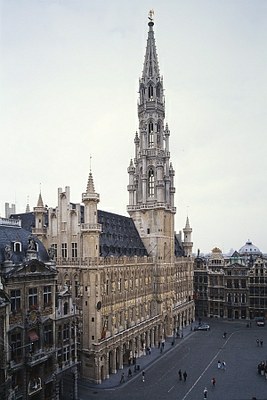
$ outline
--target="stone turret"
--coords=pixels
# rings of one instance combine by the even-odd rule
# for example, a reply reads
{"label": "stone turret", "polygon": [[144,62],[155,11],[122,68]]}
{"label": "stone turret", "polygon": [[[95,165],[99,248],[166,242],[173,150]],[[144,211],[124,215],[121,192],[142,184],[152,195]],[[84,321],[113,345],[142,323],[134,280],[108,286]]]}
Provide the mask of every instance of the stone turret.
{"label": "stone turret", "polygon": [[47,215],[47,209],[44,205],[41,193],[40,191],[37,203],[37,205],[33,210],[35,218],[35,226],[32,230],[32,232],[46,247],[47,243],[47,225],[46,221]]}
{"label": "stone turret", "polygon": [[83,259],[90,258],[94,258],[99,257],[99,239],[101,230],[101,226],[98,222],[97,211],[97,205],[100,200],[99,194],[95,192],[93,177],[90,169],[87,185],[86,192],[82,194],[82,201],[84,204],[84,222],[81,226],[82,244],[82,251]]}
{"label": "stone turret", "polygon": [[183,229],[184,237],[183,245],[185,256],[189,257],[193,254],[192,253],[193,244],[191,240],[192,229],[190,226],[189,220],[188,216],[187,216],[185,228]]}

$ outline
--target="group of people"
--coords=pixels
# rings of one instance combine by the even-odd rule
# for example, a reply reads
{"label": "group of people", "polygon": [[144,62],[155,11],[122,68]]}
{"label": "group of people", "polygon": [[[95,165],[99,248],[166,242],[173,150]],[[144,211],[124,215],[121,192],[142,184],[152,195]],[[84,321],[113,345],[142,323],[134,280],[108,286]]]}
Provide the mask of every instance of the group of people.
{"label": "group of people", "polygon": [[184,380],[185,383],[187,379],[187,373],[185,370],[182,374],[182,370],[180,368],[178,372],[179,379],[180,381]]}
{"label": "group of people", "polygon": [[[120,380],[120,384],[125,383],[125,376],[124,372],[122,372]],[[128,379],[132,378],[133,374],[132,375],[132,371],[130,367],[128,370]],[[142,380],[144,383],[145,379],[145,371],[142,371]],[[134,372],[138,372],[136,371],[140,369],[139,368],[137,369],[135,364]]]}
{"label": "group of people", "polygon": [[263,340],[262,339],[258,339],[257,337],[256,341],[257,345],[258,348],[259,346],[263,347]]}
{"label": "group of people", "polygon": [[222,361],[218,360],[217,365],[218,369],[226,370],[226,362],[225,361],[221,362]]}
{"label": "group of people", "polygon": [[258,373],[261,375],[265,376],[266,380],[267,378],[267,361],[265,362],[263,361],[259,363],[258,366]]}

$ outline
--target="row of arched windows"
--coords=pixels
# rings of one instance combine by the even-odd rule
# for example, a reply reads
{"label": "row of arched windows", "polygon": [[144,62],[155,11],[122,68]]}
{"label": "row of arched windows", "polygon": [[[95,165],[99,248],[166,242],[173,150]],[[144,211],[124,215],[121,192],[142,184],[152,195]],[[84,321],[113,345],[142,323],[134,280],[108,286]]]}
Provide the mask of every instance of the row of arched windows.
{"label": "row of arched windows", "polygon": [[[147,88],[147,92],[148,100],[154,100],[155,97],[159,100],[161,96],[161,85],[159,84],[158,83],[155,87],[154,85],[150,83]],[[146,87],[144,86],[143,85],[140,89],[140,95],[141,103],[143,103],[146,96]]]}

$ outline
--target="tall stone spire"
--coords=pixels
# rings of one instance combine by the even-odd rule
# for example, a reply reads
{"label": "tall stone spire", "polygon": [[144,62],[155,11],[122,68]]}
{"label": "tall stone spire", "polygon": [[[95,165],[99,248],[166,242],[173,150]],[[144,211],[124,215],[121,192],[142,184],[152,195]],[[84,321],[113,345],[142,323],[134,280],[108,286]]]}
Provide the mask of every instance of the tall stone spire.
{"label": "tall stone spire", "polygon": [[174,204],[174,197],[175,189],[173,184],[174,170],[170,162],[169,142],[170,132],[168,125],[164,128],[165,110],[163,80],[159,72],[159,65],[155,42],[153,13],[149,12],[149,29],[142,75],[139,81],[139,99],[138,108],[139,130],[134,139],[135,147],[135,155],[134,162],[131,161],[128,171],[129,175],[129,199],[128,212],[135,222],[136,226],[149,254],[159,256],[162,260],[168,246],[168,252],[172,254],[174,231],[174,215],[176,211]]}
{"label": "tall stone spire", "polygon": [[153,19],[153,14],[151,11],[149,15],[149,20],[150,20],[148,24],[149,28],[145,57],[142,76],[143,81],[157,78],[160,79],[160,76],[158,58],[156,48],[153,28],[154,24]]}

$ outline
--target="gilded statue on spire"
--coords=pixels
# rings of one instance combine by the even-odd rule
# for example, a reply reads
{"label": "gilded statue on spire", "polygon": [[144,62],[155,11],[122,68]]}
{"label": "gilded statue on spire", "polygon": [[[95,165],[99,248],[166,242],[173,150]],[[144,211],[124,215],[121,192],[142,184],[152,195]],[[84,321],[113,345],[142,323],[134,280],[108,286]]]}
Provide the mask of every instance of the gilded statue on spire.
{"label": "gilded statue on spire", "polygon": [[149,11],[148,18],[151,22],[152,21],[154,20],[154,10],[152,9]]}

